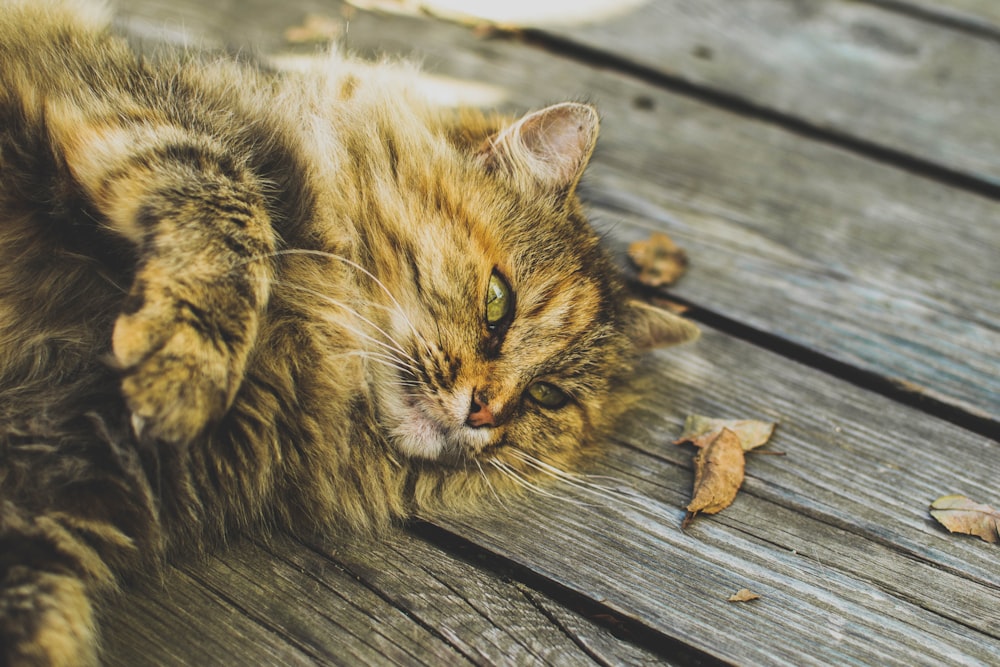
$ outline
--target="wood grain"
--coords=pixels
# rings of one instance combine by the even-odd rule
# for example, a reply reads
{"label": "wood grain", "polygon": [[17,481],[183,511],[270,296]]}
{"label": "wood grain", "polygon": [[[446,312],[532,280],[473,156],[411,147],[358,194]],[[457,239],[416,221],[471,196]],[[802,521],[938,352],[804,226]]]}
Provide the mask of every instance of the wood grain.
{"label": "wood grain", "polygon": [[[164,588],[152,585],[141,593],[131,594],[109,617],[104,628],[109,637],[107,661],[130,664],[137,650],[157,664],[203,664],[213,658],[197,658],[207,645],[224,647],[214,664],[260,664],[267,655],[256,646],[263,636],[281,648],[274,652],[276,663],[284,663],[289,653],[304,663],[409,665],[418,657],[458,664],[461,657],[452,647],[345,573],[332,562],[311,563],[309,569],[282,559],[283,545],[271,550],[254,543],[244,543],[200,562],[189,563],[167,574]],[[135,607],[147,607],[151,599],[159,600],[158,620],[165,626],[156,630],[157,641],[170,641],[173,659],[151,653],[156,647],[146,647],[152,638],[130,636],[122,641],[123,629],[134,623]],[[186,599],[175,604],[171,597],[178,581],[195,581],[199,588],[224,601],[227,614],[218,614],[218,606],[204,607]]]}
{"label": "wood grain", "polygon": [[345,538],[304,543],[286,536],[241,541],[223,552],[167,570],[161,580],[130,589],[104,614],[105,660],[108,665],[357,664],[450,664],[500,665],[671,664],[659,655],[615,638],[608,630],[562,607],[547,597],[447,554],[421,539],[402,532],[377,541]]}
{"label": "wood grain", "polygon": [[219,666],[237,664],[261,664],[306,665],[315,664],[312,656],[272,629],[248,617],[242,610],[183,571],[170,569],[159,583],[127,588],[106,606],[102,615],[102,661],[109,666],[134,667],[142,665],[176,666],[191,665]]}

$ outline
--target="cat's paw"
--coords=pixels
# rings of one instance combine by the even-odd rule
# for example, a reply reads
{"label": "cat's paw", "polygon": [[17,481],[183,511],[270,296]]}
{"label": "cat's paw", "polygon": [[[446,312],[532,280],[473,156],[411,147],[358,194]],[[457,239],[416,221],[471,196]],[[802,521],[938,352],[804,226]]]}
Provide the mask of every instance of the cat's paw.
{"label": "cat's paw", "polygon": [[132,422],[138,436],[175,444],[186,444],[195,439],[222,416],[232,400],[235,379],[240,371],[230,351],[216,342],[193,322],[180,304],[150,302],[140,309],[120,315],[114,327],[112,346],[116,361],[122,371],[122,389],[132,416]]}
{"label": "cat's paw", "polygon": [[82,581],[70,575],[47,573],[36,573],[24,567],[11,567],[0,589],[0,665],[98,665],[96,633],[92,610]]}

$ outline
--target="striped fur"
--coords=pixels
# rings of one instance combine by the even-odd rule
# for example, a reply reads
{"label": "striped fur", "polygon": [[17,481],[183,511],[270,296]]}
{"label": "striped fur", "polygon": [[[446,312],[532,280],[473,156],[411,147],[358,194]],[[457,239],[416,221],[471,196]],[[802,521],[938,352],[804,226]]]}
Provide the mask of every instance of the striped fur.
{"label": "striped fur", "polygon": [[[691,338],[693,327],[662,311],[630,301],[573,194],[597,138],[598,116],[589,106],[563,103],[518,119],[432,108],[410,89],[408,67],[331,57],[311,71],[274,75],[238,62],[191,54],[139,58],[105,28],[99,12],[88,6],[30,1],[0,7],[0,664],[88,664],[98,659],[92,603],[115,588],[116,577],[150,569],[168,556],[205,547],[235,530],[279,524],[295,531],[378,530],[428,507],[470,512],[479,496],[510,491],[533,474],[529,460],[567,470],[599,437],[632,396],[625,384],[638,351]],[[486,320],[486,298],[501,285],[509,288],[509,308],[496,323]]]}

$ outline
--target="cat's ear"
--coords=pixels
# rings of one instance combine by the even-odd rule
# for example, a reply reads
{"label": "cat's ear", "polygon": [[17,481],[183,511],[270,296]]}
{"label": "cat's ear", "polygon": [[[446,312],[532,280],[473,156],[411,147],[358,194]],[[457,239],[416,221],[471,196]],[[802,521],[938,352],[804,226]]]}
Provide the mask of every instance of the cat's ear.
{"label": "cat's ear", "polygon": [[480,158],[489,169],[503,169],[522,183],[535,185],[552,192],[569,193],[574,190],[593,152],[599,129],[599,116],[592,106],[576,103],[561,103],[528,114],[498,133],[480,153]]}
{"label": "cat's ear", "polygon": [[626,305],[626,331],[638,349],[643,351],[687,342],[695,340],[700,336],[700,331],[694,323],[666,310],[636,299],[630,299]]}

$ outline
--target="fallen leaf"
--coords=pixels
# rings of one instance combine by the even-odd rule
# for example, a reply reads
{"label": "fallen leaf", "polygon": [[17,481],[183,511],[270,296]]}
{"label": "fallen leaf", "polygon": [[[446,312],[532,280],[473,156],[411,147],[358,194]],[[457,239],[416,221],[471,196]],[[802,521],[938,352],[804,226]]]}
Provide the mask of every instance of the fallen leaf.
{"label": "fallen leaf", "polygon": [[688,259],[684,250],[676,245],[667,235],[659,232],[655,232],[646,240],[641,240],[631,243],[628,249],[628,255],[639,270],[638,281],[646,285],[656,287],[672,284],[686,271],[688,264]]}
{"label": "fallen leaf", "polygon": [[977,503],[963,495],[956,494],[943,496],[935,500],[930,507],[930,513],[934,518],[951,532],[973,535],[991,543],[1000,543],[1000,511],[984,504]]}
{"label": "fallen leaf", "polygon": [[731,595],[728,599],[729,602],[745,602],[760,599],[760,595],[754,593],[746,588],[744,588]]}
{"label": "fallen leaf", "polygon": [[755,420],[729,420],[713,418],[697,415],[689,415],[685,421],[683,433],[673,444],[690,443],[700,448],[706,447],[725,429],[732,431],[737,435],[744,451],[749,451],[766,443],[773,433],[777,423]]}
{"label": "fallen leaf", "polygon": [[686,527],[698,512],[713,514],[726,508],[733,502],[744,479],[745,457],[738,435],[725,427],[712,442],[700,450],[694,460],[695,468],[695,475],[693,497],[687,508],[688,513],[682,524],[682,528]]}
{"label": "fallen leaf", "polygon": [[284,37],[287,42],[294,44],[298,44],[330,42],[336,40],[342,33],[342,23],[336,19],[316,14],[312,14],[307,16],[302,25],[287,28],[284,33]]}

